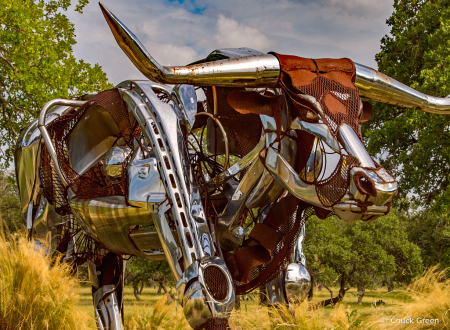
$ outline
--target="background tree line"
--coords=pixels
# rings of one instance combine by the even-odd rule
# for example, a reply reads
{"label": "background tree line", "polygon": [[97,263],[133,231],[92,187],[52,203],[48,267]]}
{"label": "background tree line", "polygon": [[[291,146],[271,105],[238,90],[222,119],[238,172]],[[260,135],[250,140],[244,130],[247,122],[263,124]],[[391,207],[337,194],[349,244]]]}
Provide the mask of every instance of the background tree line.
{"label": "background tree line", "polygon": [[[450,203],[450,147],[449,128],[450,116],[435,115],[374,102],[372,119],[362,126],[365,142],[371,155],[376,155],[383,166],[394,173],[399,182],[400,191],[390,214],[372,223],[346,223],[336,218],[321,220],[314,218],[308,220],[306,228],[305,252],[309,269],[316,284],[332,291],[331,285],[340,287],[327,303],[335,303],[342,299],[348,287],[358,287],[360,302],[365,291],[385,284],[390,291],[396,283],[408,283],[425,268],[438,264],[442,267],[450,267]],[[75,43],[73,26],[64,14],[72,2],[68,0],[37,1],[27,0],[0,0],[0,100],[2,115],[0,119],[0,143],[4,151],[1,157],[4,166],[0,173],[0,216],[10,231],[22,227],[23,217],[20,211],[17,188],[13,174],[5,170],[11,161],[15,143],[20,129],[37,116],[40,109],[48,100],[55,98],[67,98],[112,87],[98,63],[94,66],[74,58],[71,48]],[[387,22],[392,32],[381,40],[381,50],[376,57],[380,71],[424,93],[442,97],[450,94],[450,0],[394,0],[394,12]],[[137,299],[144,285],[156,283],[163,289],[172,281],[167,264],[159,262],[151,263],[140,258],[127,263],[127,281],[134,287]],[[76,1],[76,10],[81,12],[88,0]]]}

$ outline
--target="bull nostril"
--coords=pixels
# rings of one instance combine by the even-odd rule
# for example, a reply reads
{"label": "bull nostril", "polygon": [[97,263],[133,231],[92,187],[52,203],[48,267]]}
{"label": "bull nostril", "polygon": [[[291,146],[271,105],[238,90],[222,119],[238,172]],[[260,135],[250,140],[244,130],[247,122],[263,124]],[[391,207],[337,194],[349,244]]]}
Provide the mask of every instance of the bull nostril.
{"label": "bull nostril", "polygon": [[366,173],[365,173],[361,171],[354,173],[353,178],[355,184],[359,192],[363,193],[364,194],[376,197],[377,196],[377,192],[374,181],[369,177],[368,177]]}

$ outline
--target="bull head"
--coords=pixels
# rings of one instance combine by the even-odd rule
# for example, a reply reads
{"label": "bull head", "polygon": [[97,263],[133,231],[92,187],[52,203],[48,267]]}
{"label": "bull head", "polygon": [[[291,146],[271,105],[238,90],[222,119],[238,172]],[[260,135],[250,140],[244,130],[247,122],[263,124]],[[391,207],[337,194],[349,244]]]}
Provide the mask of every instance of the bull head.
{"label": "bull head", "polygon": [[[293,167],[292,162],[286,160],[280,152],[273,148],[267,147],[264,159],[266,168],[280,185],[290,193],[298,198],[316,206],[334,211],[341,219],[349,221],[364,220],[374,220],[380,216],[388,213],[390,204],[397,191],[397,182],[386,170],[375,163],[367,152],[361,140],[358,126],[364,116],[361,103],[361,113],[356,123],[340,123],[331,131],[329,119],[322,109],[323,101],[306,94],[298,95],[313,108],[312,120],[298,117],[290,119],[288,129],[307,132],[313,135],[315,140],[309,159],[300,175]],[[280,86],[280,78],[282,71],[279,58],[271,54],[262,54],[234,57],[222,60],[184,66],[162,66],[151,56],[137,38],[107,8],[100,4],[103,13],[120,47],[140,71],[151,80],[167,84],[188,84],[200,86],[208,86],[266,88]],[[355,63],[356,77],[355,83],[361,97],[392,104],[414,108],[433,113],[450,113],[450,100],[433,97],[420,93],[399,82],[365,66]],[[314,185],[308,183],[307,177],[316,178],[321,167],[321,154],[325,150],[316,147],[320,142],[346,159],[338,166],[345,167],[350,158],[357,161],[347,174],[347,186],[343,192],[341,187],[335,187],[339,192],[339,200],[328,206],[323,200]],[[346,98],[338,93],[335,98]]]}

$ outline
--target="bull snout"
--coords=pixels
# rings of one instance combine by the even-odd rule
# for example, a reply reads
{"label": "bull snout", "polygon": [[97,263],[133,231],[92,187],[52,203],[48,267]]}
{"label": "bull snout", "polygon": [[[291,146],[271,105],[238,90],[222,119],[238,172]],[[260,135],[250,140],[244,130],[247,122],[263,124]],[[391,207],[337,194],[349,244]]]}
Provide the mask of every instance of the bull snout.
{"label": "bull snout", "polygon": [[360,167],[356,167],[351,170],[350,179],[349,194],[346,194],[340,203],[336,204],[333,208],[336,214],[342,219],[346,221],[355,221],[359,220],[370,221],[376,220],[379,217],[385,215],[389,212],[389,206],[393,199],[397,193],[398,187],[397,183],[393,177],[383,168],[369,170]]}
{"label": "bull snout", "polygon": [[347,152],[359,160],[361,167],[354,167],[350,173],[350,178],[349,193],[345,195],[341,202],[335,205],[333,209],[341,219],[348,221],[355,221],[359,220],[372,221],[389,212],[389,206],[393,199],[397,193],[398,187],[397,183],[393,177],[383,168],[376,168],[375,164],[362,143],[356,134],[350,126],[343,124],[339,130],[339,139]]}

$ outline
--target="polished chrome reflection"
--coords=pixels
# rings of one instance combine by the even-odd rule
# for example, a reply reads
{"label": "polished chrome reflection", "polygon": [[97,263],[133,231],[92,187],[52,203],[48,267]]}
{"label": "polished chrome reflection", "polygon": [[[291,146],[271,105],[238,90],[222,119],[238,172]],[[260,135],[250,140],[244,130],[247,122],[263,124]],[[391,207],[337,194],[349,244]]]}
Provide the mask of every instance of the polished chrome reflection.
{"label": "polished chrome reflection", "polygon": [[[235,299],[234,290],[234,284],[223,260],[217,257],[207,257],[199,261],[196,261],[186,269],[182,277],[178,282],[176,286],[178,296],[183,306],[183,311],[190,326],[194,329],[203,324],[211,317],[224,318],[229,316],[234,306]],[[218,301],[214,298],[214,294],[210,292],[208,286],[205,285],[206,281],[205,276],[208,267],[216,267],[221,271],[224,276],[225,283],[223,283],[227,289],[227,293],[223,300]]]}
{"label": "polished chrome reflection", "polygon": [[109,178],[113,182],[119,182],[122,177],[122,172],[123,164],[124,160],[128,157],[131,152],[130,148],[126,146],[115,146],[110,149],[106,154],[104,160],[103,166],[105,173]]}
{"label": "polished chrome reflection", "polygon": [[378,71],[363,65],[355,63],[356,71],[356,85],[359,89],[362,97],[385,103],[403,106],[421,110],[432,113],[443,114],[450,114],[450,99],[435,97],[421,93],[394,79]]}
{"label": "polished chrome reflection", "polygon": [[322,170],[323,164],[323,158],[324,156],[321,148],[317,138],[315,138],[311,150],[311,152],[306,163],[305,167],[301,170],[299,174],[301,178],[305,181],[309,183],[313,183],[319,176]]}
{"label": "polished chrome reflection", "polygon": [[46,128],[46,114],[50,108],[56,105],[60,105],[78,107],[84,104],[87,101],[83,101],[60,99],[55,99],[46,103],[41,110],[38,120],[38,127],[41,133],[43,139],[47,147],[52,160],[62,183],[67,187],[67,182],[60,169],[57,158],[56,153],[49,134]]}
{"label": "polished chrome reflection", "polygon": [[366,149],[359,138],[351,127],[344,123],[339,127],[338,135],[339,133],[339,138],[345,149],[349,154],[355,157],[360,161],[360,165],[363,167],[375,168],[376,167],[371,157],[368,153]]}
{"label": "polished chrome reflection", "polygon": [[185,118],[188,122],[191,128],[193,126],[195,118],[195,114],[197,113],[197,96],[194,87],[190,85],[177,85],[173,88],[173,92],[176,96],[179,101],[180,108],[184,114]]}
{"label": "polished chrome reflection", "polygon": [[176,84],[189,84],[209,86],[225,86],[260,87],[274,86],[277,84],[280,72],[280,66],[277,58],[273,55],[252,55],[238,58],[228,59],[186,66],[162,66],[151,56],[142,44],[132,32],[113,14],[103,5],[103,4],[99,3],[101,8],[107,22],[118,44],[125,53],[135,65],[147,78],[161,83]]}
{"label": "polished chrome reflection", "polygon": [[278,152],[271,148],[268,148],[266,155],[266,167],[274,177],[277,182],[285,188],[290,193],[300,199],[307,202],[320,207],[324,208],[317,195],[315,185],[311,185],[304,183],[296,172],[284,158],[280,156]]}
{"label": "polished chrome reflection", "polygon": [[284,283],[287,301],[290,303],[298,303],[304,300],[307,296],[311,288],[311,278],[309,273],[306,269],[302,264],[294,263],[290,263],[285,272]]}
{"label": "polished chrome reflection", "polygon": [[310,123],[303,121],[297,117],[292,122],[289,129],[299,130],[303,130],[315,136],[324,142],[333,150],[340,153],[340,144],[332,134],[329,128],[325,124],[321,123]]}
{"label": "polished chrome reflection", "polygon": [[100,288],[93,294],[93,298],[95,311],[95,316],[97,320],[97,325],[99,330],[122,330],[123,328],[120,310],[115,291],[115,285],[105,285]]}

